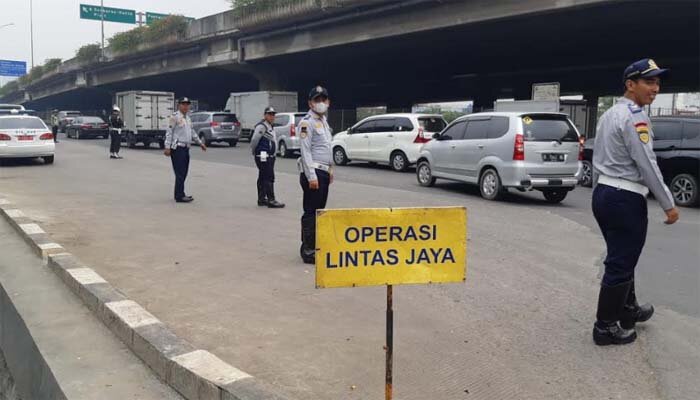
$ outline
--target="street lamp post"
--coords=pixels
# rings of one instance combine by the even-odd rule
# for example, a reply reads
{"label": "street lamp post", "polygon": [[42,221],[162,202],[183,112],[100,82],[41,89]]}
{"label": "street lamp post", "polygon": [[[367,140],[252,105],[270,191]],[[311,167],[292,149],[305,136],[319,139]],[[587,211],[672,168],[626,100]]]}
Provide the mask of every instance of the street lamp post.
{"label": "street lamp post", "polygon": [[33,69],[34,67],[34,48],[33,43],[34,45],[33,36],[33,0],[30,0],[30,36],[31,56],[31,65]]}

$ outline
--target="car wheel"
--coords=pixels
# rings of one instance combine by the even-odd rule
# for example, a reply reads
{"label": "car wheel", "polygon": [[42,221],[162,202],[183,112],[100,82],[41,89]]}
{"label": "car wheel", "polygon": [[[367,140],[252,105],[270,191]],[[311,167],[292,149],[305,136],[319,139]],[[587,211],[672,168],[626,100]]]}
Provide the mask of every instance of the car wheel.
{"label": "car wheel", "polygon": [[128,148],[132,149],[136,148],[136,139],[133,134],[130,134],[127,139]]}
{"label": "car wheel", "polygon": [[698,179],[692,175],[683,173],[685,174],[679,174],[673,177],[670,189],[677,205],[687,207],[696,205],[698,202]]}
{"label": "car wheel", "polygon": [[483,198],[489,200],[497,200],[501,198],[503,193],[503,187],[499,176],[495,169],[488,169],[482,173],[479,183],[480,189],[480,193]]}
{"label": "car wheel", "polygon": [[281,157],[285,158],[290,157],[291,154],[290,154],[284,141],[280,141],[279,144],[279,153]]}
{"label": "car wheel", "polygon": [[416,171],[418,183],[422,186],[427,187],[431,187],[435,185],[436,179],[432,174],[432,170],[429,163],[425,161],[420,162]]}
{"label": "car wheel", "polygon": [[54,156],[44,156],[46,157],[42,157],[45,164],[53,164],[54,162]]}
{"label": "car wheel", "polygon": [[237,141],[235,140],[232,140],[228,141],[229,146],[232,147],[236,147],[237,145]]}
{"label": "car wheel", "polygon": [[542,191],[545,199],[548,203],[555,204],[559,203],[567,197],[568,191],[564,189],[546,189]]}
{"label": "car wheel", "polygon": [[592,163],[587,160],[582,160],[582,174],[580,182],[581,186],[588,187],[592,187],[593,174],[593,170]]}
{"label": "car wheel", "polygon": [[151,142],[146,140],[145,139],[143,143],[144,147],[145,148],[149,148],[151,144]]}
{"label": "car wheel", "polygon": [[402,172],[406,171],[409,166],[408,160],[406,156],[403,152],[399,151],[395,151],[390,158],[390,164],[393,170],[397,172]]}
{"label": "car wheel", "polygon": [[333,154],[333,159],[335,164],[338,165],[342,165],[340,166],[346,165],[349,161],[345,152],[343,148],[338,146],[334,149]]}

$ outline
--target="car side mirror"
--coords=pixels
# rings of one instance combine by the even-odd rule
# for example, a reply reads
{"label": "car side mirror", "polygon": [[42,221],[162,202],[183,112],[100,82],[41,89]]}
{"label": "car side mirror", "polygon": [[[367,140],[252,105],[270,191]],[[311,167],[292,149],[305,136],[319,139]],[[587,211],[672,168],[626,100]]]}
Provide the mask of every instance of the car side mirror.
{"label": "car side mirror", "polygon": [[432,137],[434,139],[439,140],[440,138],[440,133],[434,133]]}
{"label": "car side mirror", "polygon": [[353,132],[353,128],[348,128],[347,131],[348,134],[352,134]]}

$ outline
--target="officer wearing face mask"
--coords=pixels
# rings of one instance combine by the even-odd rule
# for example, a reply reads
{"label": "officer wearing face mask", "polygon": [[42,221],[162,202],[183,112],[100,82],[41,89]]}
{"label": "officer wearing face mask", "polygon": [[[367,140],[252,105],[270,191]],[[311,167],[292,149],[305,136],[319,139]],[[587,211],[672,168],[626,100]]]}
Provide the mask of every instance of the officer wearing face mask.
{"label": "officer wearing face mask", "polygon": [[330,102],[327,90],[319,85],[310,90],[309,99],[309,111],[299,124],[301,147],[301,156],[298,162],[300,173],[300,182],[303,192],[303,206],[304,212],[301,219],[302,233],[302,242],[300,254],[304,263],[315,264],[316,210],[325,208],[329,192],[329,187],[333,180],[331,145],[332,139],[331,130],[327,121],[327,114]]}

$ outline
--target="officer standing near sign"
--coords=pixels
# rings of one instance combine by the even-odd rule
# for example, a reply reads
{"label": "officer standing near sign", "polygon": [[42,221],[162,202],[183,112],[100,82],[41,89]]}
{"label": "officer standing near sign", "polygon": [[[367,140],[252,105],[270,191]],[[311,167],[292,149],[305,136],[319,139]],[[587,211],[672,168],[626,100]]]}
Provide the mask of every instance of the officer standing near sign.
{"label": "officer standing near sign", "polygon": [[273,107],[267,107],[264,111],[264,119],[255,126],[253,134],[251,138],[251,147],[257,168],[259,170],[257,183],[258,195],[258,206],[266,206],[269,208],[283,208],[285,205],[276,200],[274,190],[274,183],[275,179],[274,172],[276,145],[277,142],[273,124],[274,124],[276,112]]}
{"label": "officer standing near sign", "polygon": [[188,173],[190,157],[189,148],[193,142],[200,146],[203,151],[207,150],[206,144],[202,143],[195,131],[192,128],[192,123],[189,114],[190,101],[186,96],[178,101],[178,111],[173,114],[170,118],[165,140],[165,156],[170,157],[175,175],[175,184],[174,197],[176,202],[181,203],[188,203],[194,200],[193,197],[186,195],[184,190],[186,177]]}
{"label": "officer standing near sign", "polygon": [[330,104],[329,96],[327,90],[319,85],[310,90],[309,99],[309,111],[299,124],[301,147],[301,156],[298,161],[301,173],[300,182],[303,192],[303,206],[304,212],[301,219],[302,233],[302,244],[300,250],[300,255],[305,264],[315,264],[316,220],[316,210],[325,208],[329,192],[329,187],[333,180],[331,145],[332,138],[331,131],[327,121],[327,114]]}
{"label": "officer standing near sign", "polygon": [[598,301],[597,318],[593,331],[594,342],[599,345],[632,343],[636,338],[635,323],[648,320],[653,314],[653,306],[649,304],[639,305],[636,298],[634,283],[635,269],[646,239],[647,227],[647,195],[650,190],[666,214],[666,224],[673,224],[679,219],[679,212],[659,170],[653,148],[653,135],[651,123],[643,108],[653,102],[660,89],[660,77],[668,70],[659,68],[652,59],[643,59],[628,66],[622,75],[626,93],[615,105],[603,114],[598,125],[593,158],[595,188],[593,194],[592,209],[607,245],[605,268]]}

